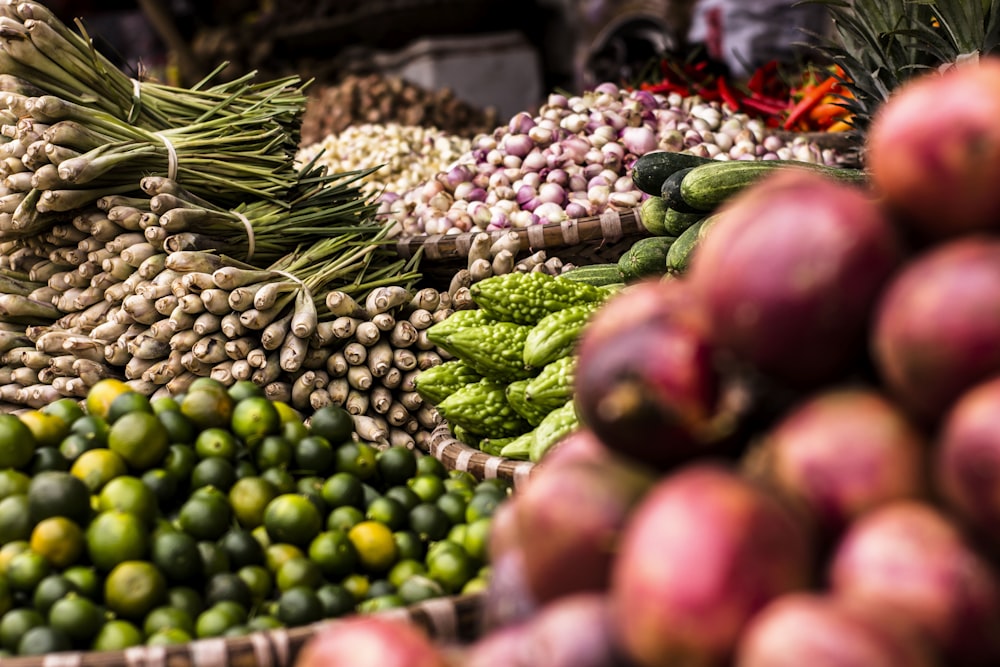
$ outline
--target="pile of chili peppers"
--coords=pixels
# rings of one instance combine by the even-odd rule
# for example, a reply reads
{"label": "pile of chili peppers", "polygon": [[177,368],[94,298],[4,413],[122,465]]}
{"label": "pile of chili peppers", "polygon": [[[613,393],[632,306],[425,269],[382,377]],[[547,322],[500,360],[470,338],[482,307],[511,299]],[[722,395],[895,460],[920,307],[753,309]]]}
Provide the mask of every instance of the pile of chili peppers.
{"label": "pile of chili peppers", "polygon": [[777,61],[771,61],[756,69],[745,82],[733,82],[723,67],[705,58],[682,63],[666,59],[659,63],[660,81],[640,83],[640,89],[662,94],[677,93],[683,96],[698,96],[707,101],[715,101],[728,106],[735,111],[760,118],[770,127],[799,132],[820,131],[841,131],[850,129],[849,114],[843,106],[843,99],[850,93],[840,84],[842,72],[836,66],[828,69],[805,68],[797,83],[790,84]]}

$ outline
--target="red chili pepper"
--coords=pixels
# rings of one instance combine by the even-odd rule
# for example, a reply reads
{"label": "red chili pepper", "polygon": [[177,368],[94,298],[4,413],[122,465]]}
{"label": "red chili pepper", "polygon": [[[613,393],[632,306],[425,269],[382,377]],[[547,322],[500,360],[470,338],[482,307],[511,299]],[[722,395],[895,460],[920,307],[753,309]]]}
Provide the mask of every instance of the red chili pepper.
{"label": "red chili pepper", "polygon": [[824,81],[805,90],[802,97],[792,108],[783,125],[783,129],[790,130],[796,126],[803,117],[829,93],[834,91],[839,84],[839,80],[834,76],[830,76]]}
{"label": "red chili pepper", "polygon": [[723,102],[728,105],[732,110],[737,111],[741,109],[740,100],[737,99],[735,91],[732,90],[724,78],[720,77],[718,80],[718,91]]}

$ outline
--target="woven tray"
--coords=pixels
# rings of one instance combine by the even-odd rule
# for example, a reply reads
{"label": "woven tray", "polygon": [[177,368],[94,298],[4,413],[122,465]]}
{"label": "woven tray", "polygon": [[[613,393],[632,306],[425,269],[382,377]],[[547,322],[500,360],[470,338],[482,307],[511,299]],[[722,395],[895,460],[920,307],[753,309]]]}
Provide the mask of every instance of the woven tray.
{"label": "woven tray", "polygon": [[447,469],[468,472],[479,480],[497,478],[509,481],[515,489],[525,484],[530,477],[535,466],[533,462],[510,459],[487,454],[454,438],[446,422],[442,422],[431,433],[427,441],[427,453],[441,461]]}
{"label": "woven tray", "polygon": [[[4,667],[292,667],[301,649],[312,636],[337,619],[296,628],[271,630],[240,637],[203,639],[184,644],[161,647],[139,646],[120,651],[65,652],[39,656],[3,658],[0,663]],[[477,639],[482,629],[484,593],[433,599],[404,608],[378,612],[375,616],[405,620],[423,629],[436,641],[442,643],[462,643]]]}

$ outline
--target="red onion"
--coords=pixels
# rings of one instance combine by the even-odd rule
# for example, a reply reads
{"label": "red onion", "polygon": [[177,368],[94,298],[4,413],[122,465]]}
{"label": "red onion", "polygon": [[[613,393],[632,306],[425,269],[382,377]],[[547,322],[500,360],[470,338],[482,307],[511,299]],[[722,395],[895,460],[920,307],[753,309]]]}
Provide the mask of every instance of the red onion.
{"label": "red onion", "polygon": [[537,192],[534,187],[527,185],[523,185],[517,190],[515,200],[516,202],[523,207],[524,205],[537,197]]}
{"label": "red onion", "polygon": [[467,194],[477,187],[471,181],[465,181],[455,185],[453,189],[454,198],[457,200],[468,200]]}
{"label": "red onion", "polygon": [[504,154],[501,150],[495,148],[489,151],[486,156],[486,163],[496,166],[501,166],[503,162]]}
{"label": "red onion", "polygon": [[509,131],[513,134],[526,134],[531,128],[535,127],[535,122],[530,113],[524,112],[519,112],[512,117],[508,124]]}
{"label": "red onion", "polygon": [[538,171],[547,166],[547,156],[536,148],[527,155],[522,162],[521,168],[526,171]]}
{"label": "red onion", "polygon": [[489,206],[483,202],[475,201],[470,203],[467,209],[467,213],[475,224],[479,227],[486,227],[490,222],[492,217],[492,213]]}
{"label": "red onion", "polygon": [[586,191],[587,187],[587,179],[581,171],[576,173],[571,173],[569,177],[568,183],[564,184],[572,192]]}
{"label": "red onion", "polygon": [[611,593],[616,633],[627,654],[643,667],[672,667],[682,665],[721,667],[732,656],[743,628],[755,613],[777,596],[808,586],[812,559],[807,535],[792,513],[767,494],[738,475],[720,467],[702,464],[690,466],[663,478],[641,501],[626,525],[612,573]]}
{"label": "red onion", "polygon": [[612,82],[603,82],[594,87],[593,92],[600,94],[616,95],[620,93],[620,89],[618,85]]}
{"label": "red onion", "polygon": [[599,162],[588,162],[583,166],[582,175],[587,179],[591,179],[603,173],[605,167]]}
{"label": "red onion", "polygon": [[1000,241],[986,236],[957,239],[938,245],[909,262],[890,283],[879,305],[872,341],[875,359],[884,381],[901,402],[919,418],[931,422],[937,420],[957,397],[970,387],[1000,371],[1000,249]]}
{"label": "red onion", "polygon": [[911,628],[845,600],[826,595],[807,593],[791,593],[780,597],[755,616],[741,637],[734,666],[739,667],[933,667],[938,664],[933,647]]}
{"label": "red onion", "polygon": [[489,223],[489,227],[496,229],[504,229],[509,228],[511,224],[507,214],[502,211],[495,209],[491,211],[491,215]]}
{"label": "red onion", "polygon": [[551,202],[542,202],[532,212],[544,223],[557,223],[563,221],[568,217],[566,212],[559,203]]}
{"label": "red onion", "polygon": [[565,187],[569,182],[569,176],[565,169],[553,169],[545,176],[545,180],[550,183],[554,183]]}
{"label": "red onion", "polygon": [[588,189],[588,200],[593,204],[599,206],[603,206],[608,203],[610,195],[610,187],[605,185],[598,185]]}
{"label": "red onion", "polygon": [[992,568],[980,555],[971,549],[952,520],[931,505],[912,501],[900,501],[877,509],[861,518],[849,529],[833,555],[830,571],[830,582],[834,594],[853,600],[877,613],[913,624],[940,647],[949,665],[965,667],[985,667],[1000,664],[1000,585]]}
{"label": "red onion", "polygon": [[528,135],[522,134],[512,134],[504,137],[501,143],[501,147],[507,155],[512,155],[524,158],[534,147],[533,143]]}
{"label": "red onion", "polygon": [[489,176],[488,188],[493,189],[502,186],[510,186],[511,181],[503,171],[497,171]]}
{"label": "red onion", "polygon": [[555,133],[550,129],[546,127],[533,127],[528,131],[528,135],[537,146],[546,146],[553,141]]}
{"label": "red onion", "polygon": [[565,209],[566,217],[572,219],[581,219],[589,216],[589,211],[585,206],[577,202],[572,201],[566,205]]}
{"label": "red onion", "polygon": [[565,190],[558,183],[546,182],[539,187],[538,194],[538,198],[542,203],[551,202],[562,205],[566,198]]}
{"label": "red onion", "polygon": [[520,169],[522,165],[522,159],[515,155],[508,154],[504,157],[503,164],[504,168],[513,169]]}
{"label": "red onion", "polygon": [[615,170],[617,176],[617,171],[621,165],[625,155],[625,150],[620,143],[608,143],[601,147],[600,152],[603,157],[603,164],[608,168]]}
{"label": "red onion", "polygon": [[556,93],[552,93],[548,96],[546,104],[550,107],[559,108],[565,108],[567,105],[567,99],[564,95]]}
{"label": "red onion", "polygon": [[541,185],[543,179],[540,173],[535,172],[523,174],[521,180],[522,184],[530,187],[536,189]]}
{"label": "red onion", "polygon": [[635,189],[634,183],[630,175],[626,175],[620,177],[613,182],[613,189],[617,192],[633,192]]}
{"label": "red onion", "polygon": [[631,153],[638,156],[643,155],[656,149],[658,144],[657,138],[654,132],[649,128],[645,126],[627,127],[622,131],[622,138],[625,148]]}
{"label": "red onion", "polygon": [[798,387],[814,386],[848,375],[862,360],[872,309],[883,287],[901,259],[901,245],[883,211],[861,190],[806,170],[784,169],[737,195],[717,218],[693,257],[687,277],[710,315],[711,330],[718,343],[774,380]]}

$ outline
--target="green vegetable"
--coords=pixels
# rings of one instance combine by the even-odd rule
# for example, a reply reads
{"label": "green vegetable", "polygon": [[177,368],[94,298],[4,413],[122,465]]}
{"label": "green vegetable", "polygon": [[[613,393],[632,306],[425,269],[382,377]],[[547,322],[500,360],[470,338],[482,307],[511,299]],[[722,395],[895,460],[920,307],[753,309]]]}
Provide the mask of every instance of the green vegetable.
{"label": "green vegetable", "polygon": [[706,213],[702,212],[690,213],[685,213],[672,209],[667,209],[664,219],[664,227],[665,231],[664,235],[676,237],[678,236],[689,227],[705,217]]}
{"label": "green vegetable", "polygon": [[511,406],[506,397],[505,385],[488,379],[469,384],[454,392],[437,406],[438,411],[451,424],[457,425],[475,435],[487,437],[502,437],[515,436],[525,432],[530,426]]}
{"label": "green vegetable", "polygon": [[633,282],[647,277],[663,275],[666,257],[668,252],[676,237],[666,236],[656,236],[638,240],[620,258],[618,264],[625,282]]}
{"label": "green vegetable", "polygon": [[540,461],[550,448],[565,436],[578,428],[580,424],[574,401],[570,400],[560,407],[550,412],[534,430],[534,435],[529,452],[529,459],[534,462]]}
{"label": "green vegetable", "polygon": [[526,367],[524,361],[524,346],[532,327],[526,325],[509,322],[495,322],[491,324],[461,328],[446,338],[440,345],[484,377],[501,382],[508,382],[529,377],[533,374],[533,370]]}
{"label": "green vegetable", "polygon": [[513,439],[500,449],[499,455],[505,458],[520,460],[529,460],[532,446],[534,442],[534,430],[525,433]]}
{"label": "green vegetable", "polygon": [[577,304],[603,301],[609,296],[609,292],[593,285],[552,276],[541,272],[520,273],[516,272],[488,278],[473,284],[470,289],[472,298],[480,308],[499,320],[526,325],[533,325],[546,315]]}
{"label": "green vegetable", "polygon": [[681,194],[681,185],[684,179],[694,168],[687,168],[679,170],[671,175],[663,182],[660,194],[668,208],[685,213],[696,213],[701,212],[705,209],[693,206],[684,199]]}
{"label": "green vegetable", "polygon": [[777,160],[747,161],[737,160],[735,161],[717,161],[697,167],[684,174],[679,185],[679,194],[684,203],[693,209],[710,211],[750,185],[780,169],[797,168],[811,170],[829,177],[847,182],[860,184],[866,182],[868,176],[864,171],[856,169],[831,167],[823,165],[794,160]]}
{"label": "green vegetable", "polygon": [[664,223],[666,213],[669,210],[665,201],[658,195],[648,197],[640,206],[639,216],[642,226],[651,234],[659,236],[666,234]]}
{"label": "green vegetable", "polygon": [[670,151],[655,151],[642,155],[637,159],[632,168],[632,179],[637,188],[650,195],[659,195],[663,182],[672,174],[680,169],[692,167],[711,161],[711,159],[680,152]]}
{"label": "green vegetable", "polygon": [[546,407],[550,410],[557,408],[573,397],[573,385],[576,360],[576,355],[571,355],[559,359],[548,364],[533,378],[529,382],[525,390],[526,400],[538,405]]}
{"label": "green vegetable", "polygon": [[602,264],[597,264],[575,267],[560,274],[560,278],[585,283],[596,286],[605,287],[623,282],[623,278],[617,263],[604,263]]}
{"label": "green vegetable", "polygon": [[483,438],[478,441],[478,448],[483,452],[492,456],[501,456],[502,449],[521,436],[512,436],[501,438]]}
{"label": "green vegetable", "polygon": [[694,252],[698,244],[714,222],[715,216],[709,216],[690,227],[678,237],[667,253],[665,264],[667,274],[681,274],[687,270]]}
{"label": "green vegetable", "polygon": [[509,383],[506,389],[506,394],[508,401],[515,411],[523,417],[532,426],[538,425],[550,411],[550,407],[543,405],[537,405],[533,402],[527,400],[526,391],[530,378]]}
{"label": "green vegetable", "polygon": [[470,383],[478,382],[483,376],[465,362],[459,359],[453,359],[422,371],[415,377],[415,389],[424,401],[433,405],[437,405],[453,392]]}
{"label": "green vegetable", "polygon": [[[571,353],[580,333],[594,311],[600,306],[596,302],[573,306],[550,314],[541,319],[530,331],[524,344],[523,355],[524,362],[528,367],[539,368]],[[662,274],[663,260],[660,264]]]}
{"label": "green vegetable", "polygon": [[435,344],[440,346],[447,337],[460,329],[472,326],[477,326],[497,321],[485,311],[480,309],[468,309],[466,310],[457,310],[441,321],[434,324],[426,330],[428,339]]}

